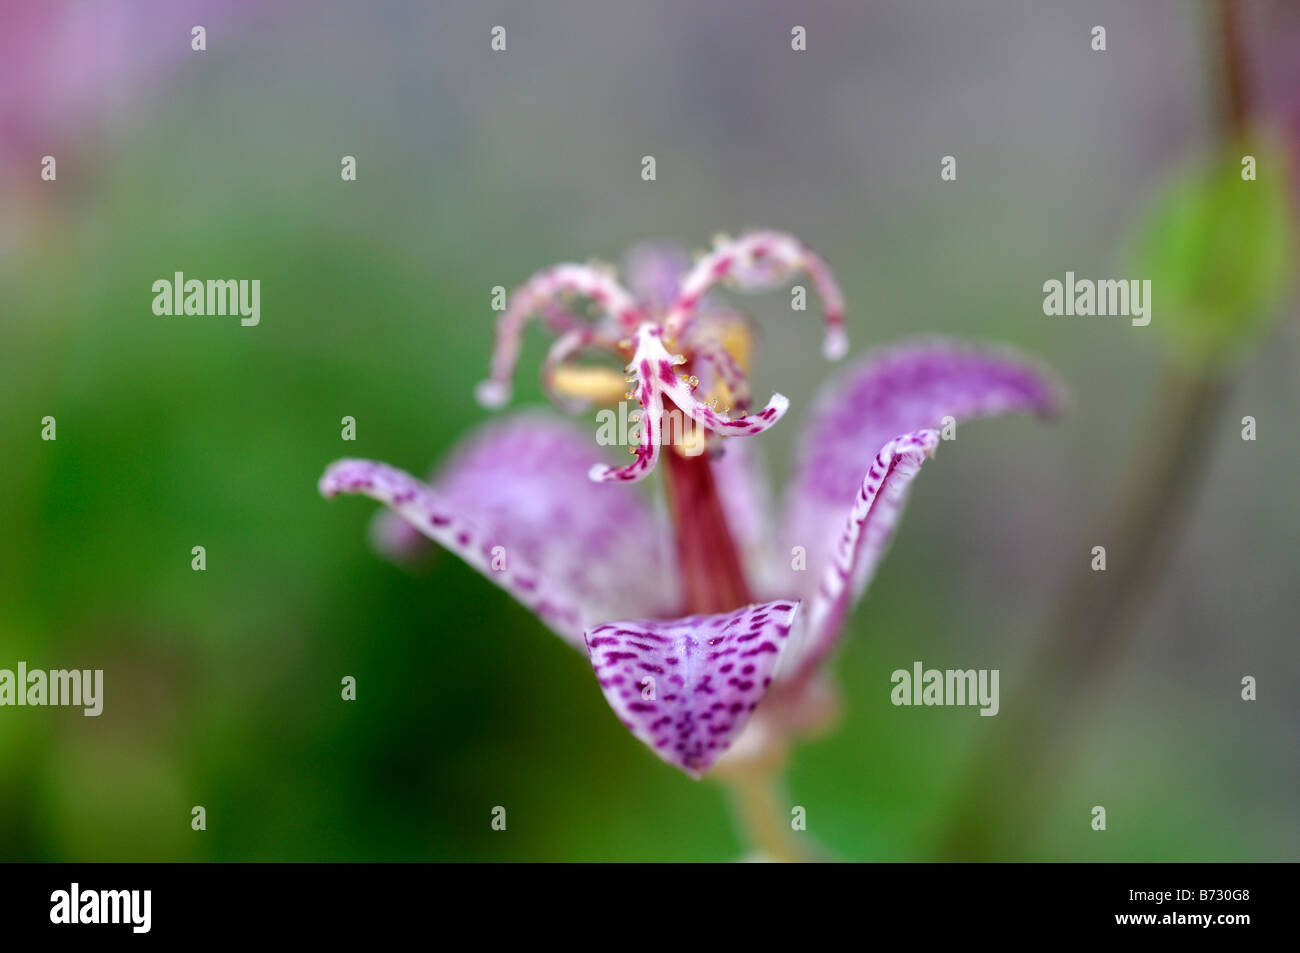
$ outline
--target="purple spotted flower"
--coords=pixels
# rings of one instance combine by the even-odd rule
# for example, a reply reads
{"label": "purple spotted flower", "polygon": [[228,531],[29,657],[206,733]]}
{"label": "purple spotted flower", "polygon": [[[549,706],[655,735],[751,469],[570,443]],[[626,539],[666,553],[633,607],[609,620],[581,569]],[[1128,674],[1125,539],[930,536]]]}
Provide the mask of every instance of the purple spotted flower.
{"label": "purple spotted flower", "polygon": [[[319,483],[322,494],[365,493],[392,508],[376,525],[375,541],[393,556],[408,555],[424,536],[461,556],[590,658],[600,689],[619,719],[661,759],[698,778],[734,745],[733,759],[781,745],[819,719],[828,698],[821,672],[893,535],[910,482],[937,446],[944,422],[1010,412],[1050,412],[1058,394],[1048,375],[1020,357],[951,341],[921,340],[870,355],[830,383],[802,430],[779,522],[749,438],[775,425],[789,406],[779,393],[754,412],[747,377],[753,338],[748,320],[716,298],[716,284],[747,292],[776,288],[804,275],[820,297],[826,324],[824,355],[836,359],[846,351],[841,293],[823,260],[790,235],[757,231],[734,241],[724,239],[693,265],[677,250],[643,245],[628,256],[625,288],[607,269],[567,264],[543,270],[517,290],[499,323],[490,376],[478,390],[479,401],[495,407],[506,401],[525,323],[537,315],[557,337],[542,369],[546,392],[567,409],[634,398],[639,406],[625,466],[602,460],[589,432],[535,410],[494,422],[475,432],[428,483],[383,463],[347,459],[331,464]],[[668,506],[653,508],[630,484],[659,467]],[[600,351],[616,357],[627,373],[581,360]],[[672,414],[690,426],[670,435]]]}

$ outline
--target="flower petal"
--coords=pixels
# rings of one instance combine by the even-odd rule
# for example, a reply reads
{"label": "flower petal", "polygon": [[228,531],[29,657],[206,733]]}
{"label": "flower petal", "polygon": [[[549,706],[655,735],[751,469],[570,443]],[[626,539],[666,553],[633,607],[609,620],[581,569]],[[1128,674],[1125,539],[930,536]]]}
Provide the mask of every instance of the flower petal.
{"label": "flower petal", "polygon": [[525,604],[572,644],[581,645],[584,628],[599,620],[630,613],[653,615],[666,610],[677,599],[676,580],[662,550],[661,533],[638,497],[621,489],[592,486],[584,474],[591,456],[590,440],[575,427],[540,414],[525,413],[483,427],[457,450],[431,486],[397,469],[372,461],[344,460],[330,466],[319,486],[326,497],[346,492],[362,493],[384,502],[425,535],[454,552]]}
{"label": "flower petal", "polygon": [[726,440],[710,460],[719,497],[729,531],[739,550],[753,592],[762,593],[772,591],[773,584],[784,579],[773,570],[780,568],[772,559],[775,549],[772,488],[761,449],[756,442]]}
{"label": "flower petal", "polygon": [[846,508],[851,505],[877,452],[895,436],[923,429],[942,429],[947,416],[958,422],[983,416],[1022,412],[1051,413],[1061,404],[1061,394],[1053,376],[1034,362],[1012,352],[978,347],[959,341],[932,339],[907,343],[870,355],[826,387],[801,434],[786,495],[783,520],[784,559],[788,559],[792,546],[803,546],[807,556],[807,572],[791,573],[792,592],[805,592],[816,584],[842,528]]}
{"label": "flower petal", "polygon": [[810,677],[834,648],[845,616],[870,580],[892,537],[904,504],[909,483],[938,445],[939,433],[933,430],[921,430],[892,439],[880,449],[869,467],[842,528],[829,562],[824,568],[811,605],[807,623],[788,663],[795,679]]}
{"label": "flower petal", "polygon": [[368,535],[372,546],[379,555],[399,566],[412,566],[422,561],[433,547],[432,542],[417,528],[394,511],[385,509],[377,511],[371,521]]}
{"label": "flower petal", "polygon": [[588,650],[602,693],[624,725],[662,759],[698,779],[737,737],[771,684],[772,671],[781,656],[799,608],[797,600],[747,606],[729,613],[678,619],[604,623],[586,632]]}
{"label": "flower petal", "polygon": [[656,312],[663,312],[670,306],[682,279],[691,265],[691,259],[686,250],[675,244],[663,242],[644,242],[631,247],[624,256],[622,271],[629,290],[638,302]]}

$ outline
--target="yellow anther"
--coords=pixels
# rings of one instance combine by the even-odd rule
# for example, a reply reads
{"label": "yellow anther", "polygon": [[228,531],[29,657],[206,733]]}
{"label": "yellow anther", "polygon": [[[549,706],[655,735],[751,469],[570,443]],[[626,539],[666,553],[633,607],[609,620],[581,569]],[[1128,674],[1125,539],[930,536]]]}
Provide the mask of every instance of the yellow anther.
{"label": "yellow anther", "polygon": [[557,394],[599,404],[611,404],[617,402],[619,393],[624,389],[619,379],[619,372],[611,368],[596,366],[584,366],[567,364],[556,367],[547,380],[550,389]]}
{"label": "yellow anther", "polygon": [[681,435],[681,439],[674,444],[673,448],[679,455],[689,458],[697,456],[707,447],[707,433],[703,427],[695,426],[686,429]]}
{"label": "yellow anther", "polygon": [[753,349],[753,335],[749,328],[741,321],[735,321],[727,324],[722,330],[720,336],[720,343],[736,363],[743,373],[749,373]]}

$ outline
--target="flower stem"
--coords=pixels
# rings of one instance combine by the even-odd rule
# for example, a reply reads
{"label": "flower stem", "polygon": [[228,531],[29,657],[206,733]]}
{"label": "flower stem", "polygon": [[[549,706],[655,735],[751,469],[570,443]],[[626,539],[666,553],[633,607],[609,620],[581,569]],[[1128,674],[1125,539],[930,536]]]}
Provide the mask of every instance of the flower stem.
{"label": "flower stem", "polygon": [[816,851],[802,841],[805,836],[791,827],[792,816],[780,770],[767,770],[762,766],[754,765],[742,770],[729,772],[721,779],[729,790],[739,828],[758,859],[780,862],[807,862],[819,859]]}
{"label": "flower stem", "polygon": [[[1231,389],[1231,378],[1207,360],[1189,368],[1172,363],[1165,369],[1144,437],[1109,510],[1088,537],[1087,545],[1105,544],[1111,572],[1075,572],[1045,630],[1054,634],[1032,660],[1020,682],[1024,687],[1003,708],[1010,724],[977,751],[956,793],[963,801],[938,839],[938,855],[947,858],[1008,858],[1016,839],[1027,840],[1053,789],[1062,779],[1081,710],[1121,657],[1162,574],[1205,471],[1215,423]],[[1248,129],[1250,110],[1246,69],[1235,0],[1212,0],[1217,43],[1212,68],[1220,75],[1219,133],[1223,148],[1231,148]]]}
{"label": "flower stem", "polygon": [[1008,858],[1013,840],[1027,837],[1049,799],[1053,785],[1060,782],[1080,714],[1092,690],[1097,689],[1118,662],[1165,567],[1193,500],[1211,442],[1212,424],[1229,391],[1227,380],[1204,368],[1188,372],[1171,366],[1165,374],[1147,433],[1155,436],[1142,453],[1133,454],[1134,465],[1121,485],[1118,501],[1090,534],[1088,541],[1105,542],[1111,572],[1076,571],[1045,629],[1054,635],[1031,660],[1019,681],[1023,687],[1002,706],[1008,722],[1005,729],[978,750],[957,790],[963,803],[940,838],[938,849],[943,858]]}

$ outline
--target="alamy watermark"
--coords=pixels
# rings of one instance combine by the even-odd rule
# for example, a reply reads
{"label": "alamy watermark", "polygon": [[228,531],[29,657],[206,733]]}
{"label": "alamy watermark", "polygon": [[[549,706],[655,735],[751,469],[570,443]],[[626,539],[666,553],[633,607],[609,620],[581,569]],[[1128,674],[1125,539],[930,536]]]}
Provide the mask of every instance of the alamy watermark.
{"label": "alamy watermark", "polygon": [[1066,271],[1065,280],[1051,279],[1044,283],[1042,289],[1044,293],[1043,314],[1050,316],[1130,316],[1132,326],[1147,326],[1151,320],[1151,281],[1134,279],[1076,279],[1074,271]]}
{"label": "alamy watermark", "polygon": [[658,446],[671,446],[680,448],[683,454],[694,457],[706,449],[706,429],[689,415],[678,408],[661,409],[652,421],[647,421],[646,413],[640,405],[625,400],[618,403],[616,412],[613,408],[602,409],[596,413],[597,428],[596,443],[602,446],[627,446],[633,449],[642,442],[644,432],[642,428],[651,423],[650,433],[651,443]]}
{"label": "alamy watermark", "polygon": [[69,890],[57,890],[51,893],[50,923],[58,925],[76,925],[80,924],[101,925],[121,924],[130,925],[133,932],[139,934],[148,933],[151,928],[151,890],[83,890],[78,882],[71,882]]}
{"label": "alamy watermark", "polygon": [[164,278],[153,281],[153,314],[161,316],[210,316],[241,315],[240,325],[248,327],[255,326],[260,322],[260,279],[233,279],[215,280],[185,279],[183,272],[175,272],[171,280]]}
{"label": "alamy watermark", "polygon": [[25,661],[19,661],[16,670],[0,669],[0,706],[59,706],[84,707],[84,716],[93,717],[101,714],[103,705],[103,670],[51,670],[37,669],[29,671]]}
{"label": "alamy watermark", "polygon": [[980,706],[980,716],[995,716],[999,710],[999,684],[1000,670],[950,670],[924,669],[922,661],[915,661],[911,671],[903,669],[895,670],[890,677],[894,685],[890,700],[896,706]]}

